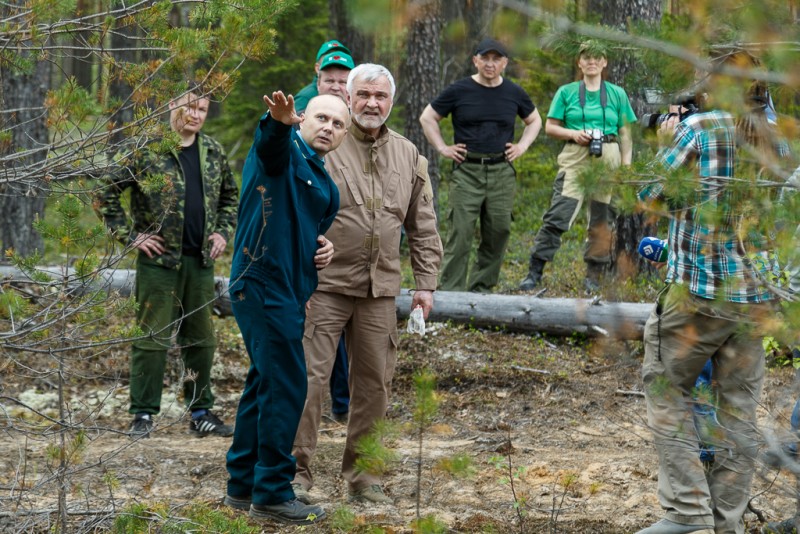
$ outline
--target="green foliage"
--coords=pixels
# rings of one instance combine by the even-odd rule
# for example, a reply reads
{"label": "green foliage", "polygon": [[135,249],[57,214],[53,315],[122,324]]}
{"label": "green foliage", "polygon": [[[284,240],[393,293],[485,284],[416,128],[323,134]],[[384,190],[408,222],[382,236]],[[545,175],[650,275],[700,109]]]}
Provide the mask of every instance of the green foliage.
{"label": "green foliage", "polygon": [[68,17],[76,10],[77,0],[33,0],[28,3],[31,11],[31,17],[38,24],[46,24],[55,22],[63,18]]}
{"label": "green foliage", "polygon": [[385,420],[379,420],[375,425],[372,431],[360,439],[356,445],[356,453],[358,456],[355,463],[356,472],[365,472],[373,475],[380,476],[387,472],[398,459],[398,454],[384,444],[384,440],[396,435],[397,431],[396,426]]}
{"label": "green foliage", "polygon": [[81,430],[76,433],[65,445],[63,448],[52,443],[47,445],[46,452],[48,459],[52,462],[57,463],[63,460],[68,463],[79,463],[83,454],[88,446],[88,439],[85,432]]}
{"label": "green foliage", "polygon": [[522,466],[514,468],[512,462],[512,458],[509,451],[507,456],[494,455],[487,461],[500,473],[500,483],[509,486],[513,500],[512,504],[516,514],[520,527],[520,531],[524,533],[524,520],[527,513],[526,507],[528,500],[527,494],[518,491],[517,486],[517,481],[521,479],[526,473],[526,468]]}
{"label": "green foliage", "polygon": [[55,202],[54,207],[59,219],[58,224],[54,224],[44,219],[37,220],[34,224],[35,229],[46,239],[56,244],[60,251],[73,255],[77,253],[86,253],[78,267],[83,276],[90,274],[92,265],[97,265],[99,261],[96,256],[87,252],[94,249],[99,240],[104,240],[105,232],[102,225],[96,221],[89,228],[83,228],[82,216],[85,209],[85,203],[74,194],[67,194]]}
{"label": "green foliage", "polygon": [[66,129],[81,123],[91,116],[99,112],[100,108],[95,98],[84,88],[80,86],[74,77],[69,77],[60,88],[48,92],[45,103],[48,113],[48,126],[55,132],[64,133]]}
{"label": "green foliage", "polygon": [[439,404],[439,400],[436,394],[436,378],[430,369],[423,369],[416,372],[414,376],[414,380],[416,399],[414,413],[414,420],[420,431],[430,425],[438,410]]}
{"label": "green foliage", "polygon": [[212,45],[211,35],[207,32],[197,28],[167,28],[161,36],[164,40],[171,43],[173,51],[180,60],[180,67],[186,68],[208,55],[210,51],[209,45]]}
{"label": "green foliage", "polygon": [[120,480],[117,476],[116,472],[110,470],[106,470],[103,472],[102,481],[112,493],[119,488],[121,484]]}
{"label": "green foliage", "polygon": [[167,502],[154,502],[152,503],[135,503],[129,506],[117,516],[111,530],[115,534],[133,534],[141,532],[160,532],[164,534],[183,534],[194,532],[237,534],[256,534],[261,532],[261,528],[249,524],[246,517],[227,510],[216,510],[204,504],[194,503],[185,508],[180,509],[180,515],[175,515],[176,510],[171,510]]}
{"label": "green foliage", "polygon": [[412,529],[415,534],[444,534],[450,531],[447,524],[437,518],[433,515],[427,515],[412,522]]}
{"label": "green foliage", "polygon": [[205,532],[214,532],[230,534],[256,534],[261,532],[261,528],[249,525],[247,518],[239,514],[234,514],[227,510],[223,511],[217,510],[203,504],[195,503],[188,508],[185,513],[186,518],[192,523],[174,532],[196,532],[198,529]]}
{"label": "green foliage", "polygon": [[[208,121],[206,130],[228,148],[228,154],[232,167],[241,169],[252,140],[257,121],[267,110],[261,96],[279,90],[293,94],[312,81],[315,75],[314,66],[316,51],[323,42],[334,37],[328,32],[327,3],[322,0],[309,0],[302,2],[291,2],[279,13],[272,13],[270,20],[282,30],[269,41],[270,47],[259,50],[258,57],[244,62],[238,70],[238,82],[225,100],[224,111],[220,116]],[[266,56],[274,50],[275,55]]]}
{"label": "green foliage", "polygon": [[12,290],[7,290],[3,287],[0,291],[0,319],[7,320],[13,320],[28,313],[29,313],[30,308],[26,299],[22,298],[19,294]]}
{"label": "green foliage", "polygon": [[441,459],[437,464],[438,468],[457,478],[469,478],[475,475],[477,470],[471,457],[464,453],[460,453],[449,457]]}
{"label": "green foliage", "polygon": [[133,503],[118,514],[112,526],[111,531],[114,534],[130,534],[148,531],[149,517],[149,511],[147,505],[143,503]]}
{"label": "green foliage", "polygon": [[337,506],[330,515],[330,527],[335,532],[353,532],[358,524],[356,515],[352,510],[345,506]]}

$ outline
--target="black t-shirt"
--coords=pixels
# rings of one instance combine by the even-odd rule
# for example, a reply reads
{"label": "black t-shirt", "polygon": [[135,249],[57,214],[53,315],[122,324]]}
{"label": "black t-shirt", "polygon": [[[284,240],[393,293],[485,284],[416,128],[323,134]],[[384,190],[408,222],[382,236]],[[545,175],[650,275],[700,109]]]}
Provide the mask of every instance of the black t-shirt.
{"label": "black t-shirt", "polygon": [[432,108],[442,117],[452,114],[455,143],[465,143],[468,151],[486,154],[501,153],[505,151],[505,143],[514,142],[514,130],[516,117],[526,118],[536,109],[527,93],[518,85],[505,78],[498,87],[487,87],[478,83],[471,76],[455,82],[448,87],[435,99],[431,103]]}
{"label": "black t-shirt", "polygon": [[199,144],[196,136],[193,144],[180,150],[179,155],[180,165],[183,171],[185,186],[184,211],[184,224],[182,242],[182,254],[197,256],[201,254],[204,243],[202,242],[204,233],[205,219],[202,178],[201,174],[199,152]]}

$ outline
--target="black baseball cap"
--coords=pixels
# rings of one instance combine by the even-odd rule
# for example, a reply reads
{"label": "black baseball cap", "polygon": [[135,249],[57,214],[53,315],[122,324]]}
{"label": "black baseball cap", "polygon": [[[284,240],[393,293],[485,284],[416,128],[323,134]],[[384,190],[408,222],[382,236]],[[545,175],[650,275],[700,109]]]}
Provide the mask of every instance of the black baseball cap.
{"label": "black baseball cap", "polygon": [[482,55],[487,53],[491,51],[495,51],[500,55],[504,57],[508,57],[509,56],[508,52],[506,48],[503,44],[496,40],[489,38],[485,38],[475,47],[475,55]]}

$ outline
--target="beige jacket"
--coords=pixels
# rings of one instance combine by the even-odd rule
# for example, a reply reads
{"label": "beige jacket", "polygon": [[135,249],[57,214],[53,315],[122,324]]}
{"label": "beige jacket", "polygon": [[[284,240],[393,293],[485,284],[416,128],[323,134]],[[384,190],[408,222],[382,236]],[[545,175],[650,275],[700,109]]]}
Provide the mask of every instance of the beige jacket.
{"label": "beige jacket", "polygon": [[384,126],[377,140],[353,124],[340,147],[326,156],[326,168],[338,187],[340,195],[340,207],[335,221],[325,236],[334,243],[335,252],[331,264],[319,272],[319,290],[360,297],[398,296],[401,286],[400,257],[401,226],[405,228],[416,286],[419,290],[435,290],[442,253],[442,244],[437,229],[432,190],[427,172],[427,161],[410,141]]}

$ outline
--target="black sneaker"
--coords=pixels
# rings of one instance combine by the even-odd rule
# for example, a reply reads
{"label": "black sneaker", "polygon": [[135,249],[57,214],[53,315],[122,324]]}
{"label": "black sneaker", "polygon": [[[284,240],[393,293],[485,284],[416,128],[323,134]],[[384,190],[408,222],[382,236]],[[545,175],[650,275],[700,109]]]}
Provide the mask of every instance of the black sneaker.
{"label": "black sneaker", "polygon": [[304,504],[297,499],[293,499],[283,503],[272,505],[251,504],[249,513],[250,517],[257,519],[267,519],[284,523],[299,525],[306,525],[318,522],[326,517],[325,511],[320,506]]}
{"label": "black sneaker", "polygon": [[233,435],[233,427],[224,423],[221,419],[209,410],[205,414],[197,418],[192,418],[189,424],[190,432],[194,433],[196,437],[205,437],[211,435],[228,437]]}
{"label": "black sneaker", "polygon": [[151,416],[148,414],[137,414],[131,424],[129,431],[129,436],[133,439],[140,439],[149,438],[153,427],[153,422]]}

